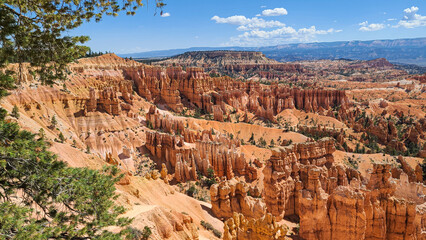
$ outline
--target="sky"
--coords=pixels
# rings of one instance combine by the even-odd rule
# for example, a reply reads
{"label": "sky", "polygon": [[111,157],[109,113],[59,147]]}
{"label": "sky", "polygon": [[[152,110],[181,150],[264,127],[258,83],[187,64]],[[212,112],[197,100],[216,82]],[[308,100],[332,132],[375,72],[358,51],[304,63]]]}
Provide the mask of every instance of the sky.
{"label": "sky", "polygon": [[193,47],[254,46],[271,46],[290,43],[321,42],[409,38],[426,37],[426,0],[264,0],[163,0],[167,4],[163,9],[163,15],[154,7],[155,1],[151,0],[143,7],[139,9],[135,16],[126,16],[123,12],[117,17],[104,17],[101,22],[88,22],[68,34],[73,35],[87,35],[92,39],[86,44],[94,51],[113,52],[118,54]]}

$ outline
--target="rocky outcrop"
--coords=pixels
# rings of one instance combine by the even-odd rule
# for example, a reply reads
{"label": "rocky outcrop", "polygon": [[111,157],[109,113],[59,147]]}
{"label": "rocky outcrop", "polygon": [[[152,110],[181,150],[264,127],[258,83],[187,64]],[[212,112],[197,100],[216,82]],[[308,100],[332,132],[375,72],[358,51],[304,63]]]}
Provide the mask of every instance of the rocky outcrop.
{"label": "rocky outcrop", "polygon": [[215,121],[219,121],[222,122],[224,121],[223,112],[220,106],[218,105],[214,105],[213,108],[213,116]]}
{"label": "rocky outcrop", "polygon": [[394,67],[394,65],[384,58],[379,58],[375,59],[367,61],[361,61],[358,63],[353,64],[349,67],[352,68],[366,68],[385,69],[390,69]]}
{"label": "rocky outcrop", "polygon": [[[297,88],[290,88],[276,84],[268,86],[253,82],[240,82],[228,77],[209,77],[201,68],[189,67],[185,71],[180,67],[170,67],[165,70],[159,67],[153,67],[145,66],[136,68],[125,68],[123,72],[126,78],[134,81],[140,95],[150,101],[157,103],[164,103],[176,112],[182,112],[182,100],[185,99],[193,105],[207,113],[215,113],[216,118],[221,119],[220,115],[227,115],[224,106],[225,103],[237,110],[247,110],[261,117],[272,120],[273,116],[285,109],[290,108],[295,108],[311,112],[315,112],[335,106],[340,106],[347,109],[349,102],[344,91],[317,89],[302,90]],[[221,111],[225,111],[221,114],[218,108],[212,106],[220,106]]]}
{"label": "rocky outcrop", "polygon": [[[355,130],[357,132],[362,132],[372,136],[367,139],[360,139],[366,144],[376,139],[378,143],[386,145],[388,152],[400,151],[401,152],[406,152],[410,144],[421,145],[426,138],[425,130],[426,128],[426,118],[414,119],[407,121],[404,116],[403,112],[396,110],[388,114],[399,119],[398,123],[398,128],[403,127],[400,131],[404,132],[402,136],[398,135],[398,130],[395,121],[385,116],[386,115],[376,116],[373,118],[366,115],[365,111],[361,112],[359,108],[350,111],[341,109],[339,110],[336,118]],[[330,110],[326,115],[331,116],[334,115]]]}
{"label": "rocky outcrop", "polygon": [[[205,133],[194,135],[194,143],[185,142],[183,137],[166,133],[152,132],[147,132],[146,137],[147,141],[146,146],[150,151],[153,156],[165,162],[170,172],[175,172],[175,179],[180,182],[191,180],[196,180],[197,176],[196,172],[198,171],[205,175],[209,173],[206,171],[210,168],[214,170],[216,176],[231,179],[236,175],[241,176],[246,176],[247,180],[251,180],[257,177],[255,168],[250,166],[246,161],[244,155],[239,153],[236,148],[236,142],[221,142],[220,138],[209,139],[209,133]],[[185,136],[190,135],[185,133]]]}
{"label": "rocky outcrop", "polygon": [[[148,205],[148,207],[142,205],[138,205],[133,207],[134,219],[132,223],[132,228],[140,230],[141,233],[146,225],[151,229],[152,233],[148,239],[199,239],[199,234],[197,229],[197,225],[192,217],[187,214],[170,209],[155,205]],[[136,239],[144,239],[139,234],[139,238],[133,238]]]}
{"label": "rocky outcrop", "polygon": [[419,75],[411,76],[410,79],[413,79],[419,81],[421,83],[426,83],[426,74],[422,74],[424,75]]}
{"label": "rocky outcrop", "polygon": [[[334,143],[329,137],[318,141],[275,148],[263,171],[264,175],[264,197],[268,212],[279,220],[286,216],[297,215],[300,220],[300,228],[299,235],[305,239],[421,239],[425,237],[424,232],[426,226],[422,222],[425,217],[423,211],[425,186],[417,182],[417,173],[403,159],[399,160],[402,166],[400,171],[393,170],[391,175],[391,164],[373,164],[373,168],[368,178],[362,178],[357,170],[340,165],[335,165],[332,155],[334,151]],[[397,179],[392,178],[392,173]]]}
{"label": "rocky outcrop", "polygon": [[422,140],[426,139],[425,128],[426,130],[426,118],[423,118],[411,126],[406,129],[403,138],[407,140],[405,141],[411,142],[415,144],[418,144],[422,142]]}
{"label": "rocky outcrop", "polygon": [[245,176],[248,181],[252,180],[257,178],[257,171],[255,167],[249,165],[243,153],[238,152],[241,143],[236,139],[230,139],[225,135],[217,134],[213,135],[211,131],[205,131],[199,132],[184,128],[184,124],[179,120],[173,119],[170,115],[161,115],[155,107],[151,107],[147,115],[147,120],[153,129],[158,129],[164,131],[163,133],[150,131],[146,133],[146,146],[153,156],[165,163],[169,172],[175,174],[175,179],[180,182],[184,182],[190,180],[196,180],[197,176],[197,171],[207,176],[209,168],[214,170],[216,176],[231,179],[235,176]]}
{"label": "rocky outcrop", "polygon": [[[183,122],[174,119],[168,114],[160,114],[156,107],[155,106],[151,106],[147,114],[146,115],[146,121],[150,128],[155,129],[161,130],[167,133],[173,134],[180,135],[184,133],[185,129]],[[187,139],[185,140],[188,142],[194,142]]]}
{"label": "rocky outcrop", "polygon": [[406,173],[408,176],[409,182],[423,182],[422,170],[420,166],[418,164],[414,170],[402,156],[398,156],[397,160],[401,165],[401,167],[404,173]]}
{"label": "rocky outcrop", "polygon": [[288,229],[283,225],[279,225],[271,214],[267,214],[261,218],[257,219],[248,219],[242,214],[234,213],[232,218],[226,220],[224,226],[224,231],[223,240],[243,240],[247,239],[268,240],[273,239],[282,240],[286,239],[285,235],[287,234]]}
{"label": "rocky outcrop", "polygon": [[423,147],[419,152],[418,157],[425,158],[426,158],[426,142],[424,145],[423,143]]}
{"label": "rocky outcrop", "polygon": [[116,92],[110,87],[108,87],[101,91],[99,96],[98,103],[100,109],[102,112],[102,110],[112,115],[119,115],[119,110],[120,112],[118,98]]}
{"label": "rocky outcrop", "polygon": [[113,157],[111,153],[107,153],[105,159],[105,160],[107,163],[118,167],[123,175],[123,176],[117,183],[117,184],[122,185],[129,185],[131,182],[130,176],[132,176],[131,172],[129,170],[125,164],[120,160],[117,159]]}
{"label": "rocky outcrop", "polygon": [[[397,184],[391,177],[391,164],[374,164],[372,173],[366,185],[355,177],[348,183],[344,183],[327,192],[322,183],[324,172],[317,166],[309,168],[307,179],[295,184],[295,192],[298,210],[294,212],[300,217],[300,236],[305,239],[420,239],[424,238],[425,225],[421,222],[424,217],[423,205],[426,203],[419,196],[418,187],[412,186],[410,191],[405,191],[405,197],[401,198],[402,193],[396,194],[396,189],[412,184],[407,181],[403,184]],[[279,196],[287,196],[289,187],[281,190]],[[329,177],[328,181],[332,181],[334,177]],[[268,212],[271,211],[268,204]],[[288,178],[287,183],[291,182]],[[276,211],[271,213],[275,215]]]}
{"label": "rocky outcrop", "polygon": [[306,239],[330,239],[331,234],[330,225],[330,221],[328,217],[327,205],[328,195],[322,188],[319,178],[320,178],[320,170],[317,168],[311,168],[308,174],[308,180],[305,189],[299,189],[297,194],[295,195],[299,195],[297,199],[298,203],[299,211],[297,211],[300,218],[300,228],[299,232],[300,236]]}
{"label": "rocky outcrop", "polygon": [[238,213],[242,213],[245,217],[254,218],[260,218],[265,215],[266,211],[266,206],[262,199],[258,189],[250,187],[247,183],[233,179],[228,181],[223,181],[217,184],[213,184],[210,189],[211,202],[212,206],[212,211],[215,216],[222,219],[227,219],[232,217],[234,212]]}
{"label": "rocky outcrop", "polygon": [[387,101],[385,100],[381,100],[379,104],[380,109],[381,108],[385,108],[389,105]]}
{"label": "rocky outcrop", "polygon": [[161,179],[163,179],[163,180],[167,185],[169,181],[168,180],[168,173],[166,165],[163,162],[160,174],[161,175]]}
{"label": "rocky outcrop", "polygon": [[309,180],[309,173],[316,172],[321,173],[321,186],[331,192],[337,185],[348,184],[347,176],[353,174],[355,178],[359,178],[358,174],[354,174],[347,170],[332,165],[334,160],[331,154],[335,151],[333,139],[325,138],[317,142],[310,142],[298,144],[294,144],[286,147],[281,147],[273,149],[271,157],[263,171],[264,175],[264,196],[268,211],[279,219],[283,218],[286,215],[291,215],[298,214],[299,208],[299,201],[300,195],[298,191],[308,186]]}
{"label": "rocky outcrop", "polygon": [[[131,105],[133,100],[132,87],[133,83],[130,81],[118,78],[98,77],[100,81],[101,80],[107,82],[108,86],[100,86],[98,91],[92,87],[89,90],[89,99],[87,99],[85,109],[85,113],[89,112],[102,111],[112,115],[119,115],[122,110],[130,110],[129,105]],[[121,97],[124,102],[121,101],[119,97]]]}

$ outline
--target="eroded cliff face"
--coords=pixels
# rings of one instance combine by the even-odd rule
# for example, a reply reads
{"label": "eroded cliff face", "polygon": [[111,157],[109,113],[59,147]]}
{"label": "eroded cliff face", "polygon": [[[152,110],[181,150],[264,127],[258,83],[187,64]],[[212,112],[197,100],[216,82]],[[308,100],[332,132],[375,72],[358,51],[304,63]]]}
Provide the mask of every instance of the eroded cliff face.
{"label": "eroded cliff face", "polygon": [[[226,104],[237,110],[252,112],[257,116],[274,121],[274,115],[286,109],[291,109],[295,108],[311,112],[324,111],[334,106],[349,107],[349,102],[344,91],[316,89],[308,90],[301,90],[297,88],[290,88],[276,84],[269,86],[262,85],[257,82],[240,82],[228,77],[210,77],[200,68],[192,67],[188,67],[185,72],[181,67],[169,67],[165,70],[159,67],[154,67],[142,66],[137,68],[127,68],[123,69],[125,77],[134,81],[137,87],[139,94],[147,99],[156,103],[164,103],[176,112],[182,111],[182,102],[185,100],[207,113],[215,113],[222,111],[221,115],[227,115],[228,111],[225,106]],[[218,116],[217,120],[222,120]]]}
{"label": "eroded cliff face", "polygon": [[[340,239],[344,237],[351,239],[421,239],[425,237],[423,223],[415,223],[416,219],[424,219],[424,213],[421,209],[423,208],[424,202],[418,203],[414,201],[409,201],[407,196],[404,197],[395,195],[395,188],[400,187],[390,177],[390,165],[375,164],[370,180],[366,186],[361,184],[357,181],[352,180],[351,184],[347,186],[339,186],[332,194],[321,197],[316,193],[311,192],[310,196],[303,199],[304,205],[302,207],[313,206],[301,216],[301,230],[300,235],[308,239]],[[311,216],[320,216],[315,219],[321,223],[321,228],[314,225]]]}
{"label": "eroded cliff face", "polygon": [[[391,164],[374,164],[369,178],[362,178],[358,172],[350,168],[334,165],[331,157],[334,147],[326,138],[315,144],[313,143],[300,144],[306,148],[289,147],[275,152],[264,170],[265,202],[267,206],[267,210],[279,219],[285,216],[296,215],[300,218],[300,236],[307,239],[421,239],[425,237],[424,233],[425,227],[423,222],[424,216],[424,185],[417,183],[409,183],[407,174],[403,173],[400,180],[391,178]],[[300,152],[309,153],[304,156]]]}
{"label": "eroded cliff face", "polygon": [[213,135],[212,131],[207,130],[200,132],[185,128],[183,122],[172,118],[166,114],[162,115],[155,107],[151,107],[147,115],[147,119],[152,125],[153,129],[164,130],[164,133],[150,131],[146,133],[146,146],[153,155],[165,163],[170,173],[175,173],[174,178],[179,182],[185,182],[191,180],[197,180],[197,172],[207,175],[210,168],[214,170],[215,175],[220,178],[232,179],[235,176],[245,176],[247,180],[252,180],[257,178],[257,172],[255,167],[249,165],[243,153],[239,152],[240,143],[238,140],[229,138],[225,136],[218,134]]}
{"label": "eroded cliff face", "polygon": [[324,189],[328,192],[332,192],[338,185],[343,185],[348,184],[348,174],[350,177],[361,178],[357,172],[339,165],[333,165],[334,160],[332,154],[335,150],[334,145],[334,140],[327,137],[316,142],[310,142],[292,145],[274,149],[271,157],[263,171],[264,178],[265,201],[268,207],[268,211],[281,220],[284,216],[299,215],[301,194],[300,190],[307,189],[314,191],[319,191],[318,188]]}
{"label": "eroded cliff face", "polygon": [[266,240],[273,239],[282,240],[286,239],[286,234],[288,229],[283,225],[279,225],[271,214],[267,214],[260,218],[256,219],[250,219],[246,218],[243,214],[234,213],[232,218],[230,218],[225,222],[223,240],[236,240],[251,239]]}
{"label": "eroded cliff face", "polygon": [[261,192],[256,187],[252,187],[242,181],[238,181],[234,179],[228,181],[223,181],[217,184],[212,185],[210,189],[211,202],[212,206],[212,211],[214,215],[221,219],[227,219],[232,217],[234,212],[238,213],[242,213],[245,217],[250,218],[254,218],[258,219],[262,217],[266,214],[266,206],[264,202],[261,197]]}

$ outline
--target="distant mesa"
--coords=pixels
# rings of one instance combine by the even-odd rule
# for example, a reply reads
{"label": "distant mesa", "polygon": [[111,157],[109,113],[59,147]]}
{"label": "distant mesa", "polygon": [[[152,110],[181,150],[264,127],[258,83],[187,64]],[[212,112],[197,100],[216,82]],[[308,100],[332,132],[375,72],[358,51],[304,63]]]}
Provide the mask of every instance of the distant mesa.
{"label": "distant mesa", "polygon": [[196,51],[228,50],[241,51],[258,51],[263,53],[267,57],[282,62],[308,60],[331,59],[339,59],[341,58],[359,60],[370,60],[380,58],[385,58],[392,62],[408,64],[415,64],[421,66],[426,66],[426,57],[424,54],[426,51],[426,38],[415,38],[411,39],[376,40],[364,41],[349,41],[329,42],[307,43],[286,44],[274,46],[260,47],[212,47],[198,48],[176,49],[125,54],[121,54],[122,57],[145,58],[166,58],[187,52]]}

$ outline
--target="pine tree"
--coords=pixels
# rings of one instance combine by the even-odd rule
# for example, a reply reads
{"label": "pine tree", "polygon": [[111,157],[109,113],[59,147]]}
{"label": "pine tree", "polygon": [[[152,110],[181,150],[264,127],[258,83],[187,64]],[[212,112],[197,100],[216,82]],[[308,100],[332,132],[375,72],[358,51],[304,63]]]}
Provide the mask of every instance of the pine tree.
{"label": "pine tree", "polygon": [[57,123],[56,117],[54,115],[51,119],[51,127],[54,128],[56,127]]}
{"label": "pine tree", "polygon": [[65,140],[65,138],[62,132],[60,132],[59,135],[59,139],[62,144]]}
{"label": "pine tree", "polygon": [[[21,129],[18,124],[4,121],[8,111],[0,107],[0,239],[68,239],[72,240],[83,239],[121,239],[125,236],[129,236],[130,230],[126,228],[130,223],[131,219],[118,217],[125,212],[123,207],[114,205],[114,201],[118,196],[115,192],[114,184],[118,182],[122,176],[116,167],[107,167],[100,171],[86,168],[73,168],[61,161],[52,153],[48,151],[49,145],[45,140],[44,131],[40,130],[37,135]],[[91,1],[87,0],[63,1],[23,1],[5,0],[0,2],[0,69],[12,62],[19,64],[17,73],[0,71],[0,98],[6,96],[15,86],[15,80],[20,83],[22,79],[23,63],[28,61],[43,84],[53,84],[55,80],[66,78],[66,64],[86,54],[88,48],[82,45],[89,37],[81,36],[69,37],[67,32],[90,20],[100,21],[104,15],[117,15],[121,10],[132,16],[138,7],[143,6],[142,1],[125,0],[121,2],[110,0]],[[110,226],[117,226],[122,230],[114,232],[107,231]],[[156,0],[157,6],[161,8],[164,5],[161,0]],[[52,125],[56,126],[57,122],[55,116],[51,120]]]}
{"label": "pine tree", "polygon": [[40,128],[39,130],[38,137],[39,135],[39,139],[43,140],[47,137],[46,136],[45,132],[43,128]]}
{"label": "pine tree", "polygon": [[257,144],[256,143],[254,139],[254,134],[253,132],[249,140],[247,141],[253,145]]}
{"label": "pine tree", "polygon": [[15,105],[14,106],[10,115],[11,116],[17,119],[19,119],[20,116],[18,107]]}

